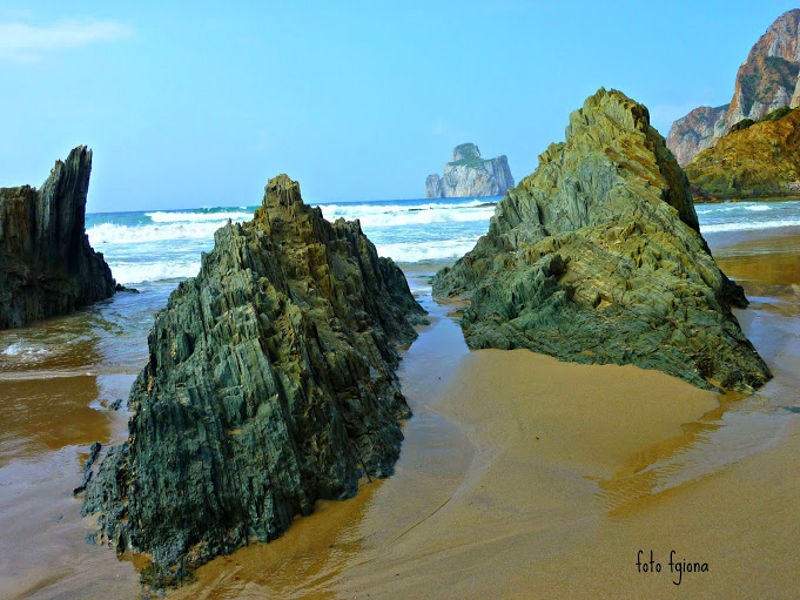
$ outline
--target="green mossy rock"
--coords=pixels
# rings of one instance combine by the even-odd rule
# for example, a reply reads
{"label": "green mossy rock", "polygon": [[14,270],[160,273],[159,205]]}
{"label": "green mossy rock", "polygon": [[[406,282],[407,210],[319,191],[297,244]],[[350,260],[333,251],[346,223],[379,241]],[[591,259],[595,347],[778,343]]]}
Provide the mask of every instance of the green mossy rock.
{"label": "green mossy rock", "polygon": [[283,174],[268,183],[262,205],[249,223],[227,225],[216,232],[214,250],[203,256],[199,276],[182,282],[170,297],[167,307],[158,313],[149,336],[149,361],[132,387],[128,405],[132,412],[127,443],[112,448],[88,486],[84,514],[100,512],[98,541],[152,554],[152,565],[143,574],[159,585],[182,578],[192,566],[233,550],[254,539],[269,541],[283,534],[297,514],[309,515],[317,499],[343,499],[356,494],[360,476],[388,477],[399,454],[402,433],[399,421],[411,415],[394,372],[399,360],[395,345],[409,343],[424,312],[412,297],[402,271],[389,259],[379,257],[357,222],[325,222],[319,209],[303,205],[298,184]]}
{"label": "green mossy rock", "polygon": [[565,142],[551,145],[540,157],[539,168],[507,193],[497,207],[488,232],[465,257],[437,274],[433,288],[436,296],[461,296],[470,301],[461,323],[470,348],[526,348],[575,362],[632,364],[669,373],[703,388],[747,390],[761,386],[770,376],[768,368],[741,331],[730,307],[747,305],[743,290],[720,271],[700,233],[688,182],[658,132],[650,126],[648,110],[618,91],[601,89],[571,115]]}

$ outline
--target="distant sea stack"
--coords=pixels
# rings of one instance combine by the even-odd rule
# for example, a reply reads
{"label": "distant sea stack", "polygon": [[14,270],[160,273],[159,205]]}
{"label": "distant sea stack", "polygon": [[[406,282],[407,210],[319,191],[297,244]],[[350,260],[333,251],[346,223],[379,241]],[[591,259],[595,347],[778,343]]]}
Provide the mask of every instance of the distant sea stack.
{"label": "distant sea stack", "polygon": [[114,294],[116,285],[109,268],[102,255],[92,250],[85,232],[85,211],[93,153],[83,145],[71,151],[66,161],[57,161],[48,178],[39,190],[26,185],[14,188],[0,188],[0,329],[21,326],[29,322],[65,314]]}
{"label": "distant sea stack", "polygon": [[433,289],[436,296],[461,296],[470,301],[461,321],[465,336],[471,348],[526,348],[575,362],[630,364],[663,371],[706,389],[748,390],[759,387],[772,375],[741,330],[730,309],[748,304],[741,287],[731,281],[718,269],[700,232],[687,179],[649,120],[649,110],[618,91],[601,89],[571,115],[565,142],[553,144],[540,156],[538,169],[505,194],[490,222],[489,231],[466,256],[436,275]]}
{"label": "distant sea stack", "polygon": [[477,145],[471,143],[464,143],[454,148],[451,161],[444,166],[443,178],[436,174],[429,175],[426,180],[426,198],[476,197],[501,195],[509,188],[514,186],[514,180],[509,169],[507,157],[503,155],[490,159],[482,159]]}
{"label": "distant sea stack", "polygon": [[402,271],[388,258],[380,258],[356,221],[325,221],[320,210],[304,205],[298,184],[282,174],[268,182],[262,204],[250,222],[225,226],[216,232],[214,250],[202,256],[200,274],[181,283],[156,317],[149,338],[149,360],[132,387],[128,403],[131,413],[128,441],[111,449],[87,489],[84,514],[100,512],[98,540],[152,555],[152,565],[143,575],[159,584],[185,576],[185,569],[230,552],[252,540],[270,541],[284,533],[296,515],[310,515],[317,499],[342,499],[355,495],[361,477],[384,477],[391,474],[403,439],[399,421],[411,415],[394,372],[399,360],[396,345],[411,343],[425,312],[414,300]]}
{"label": "distant sea stack", "polygon": [[719,201],[735,199],[751,199],[785,197],[800,197],[800,110],[784,107],[764,116],[759,122],[743,121],[736,125],[731,132],[719,139],[714,146],[706,149],[696,155],[686,169],[695,199],[699,201]]}
{"label": "distant sea stack", "polygon": [[700,107],[674,122],[667,137],[667,145],[681,166],[686,166],[698,152],[712,146],[735,125],[744,119],[756,121],[768,113],[783,106],[797,107],[800,103],[800,9],[793,9],[783,14],[772,24],[751,49],[746,61],[739,69],[736,78],[734,95],[730,103],[716,107]]}

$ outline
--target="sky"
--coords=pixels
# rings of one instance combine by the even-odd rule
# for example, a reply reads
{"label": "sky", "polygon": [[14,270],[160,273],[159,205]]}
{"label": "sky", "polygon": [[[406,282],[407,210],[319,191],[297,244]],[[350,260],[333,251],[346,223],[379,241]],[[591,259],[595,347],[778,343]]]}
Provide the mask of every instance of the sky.
{"label": "sky", "polygon": [[259,2],[39,1],[0,4],[0,187],[42,184],[56,160],[83,143],[95,151],[87,211],[102,212],[259,204],[268,179],[282,172],[299,181],[306,203],[423,198],[426,175],[442,170],[457,143],[475,142],[485,158],[506,154],[516,181],[535,170],[539,155],[551,142],[563,140],[569,114],[601,86],[618,89],[649,107],[652,123],[665,137],[672,122],[697,106],[725,104],[732,98],[736,71],[757,39],[778,16],[796,5],[780,1],[565,2],[333,2]]}

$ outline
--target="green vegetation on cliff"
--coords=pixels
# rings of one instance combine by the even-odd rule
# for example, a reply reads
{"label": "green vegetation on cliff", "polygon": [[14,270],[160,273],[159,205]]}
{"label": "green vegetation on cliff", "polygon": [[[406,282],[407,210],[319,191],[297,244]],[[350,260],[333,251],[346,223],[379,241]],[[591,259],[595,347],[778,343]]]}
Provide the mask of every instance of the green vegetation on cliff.
{"label": "green vegetation on cliff", "polygon": [[716,201],[720,200],[790,196],[800,196],[800,111],[782,107],[764,116],[757,122],[740,122],[733,131],[718,140],[715,146],[698,154],[686,168],[686,172],[692,185],[692,191],[698,201]]}

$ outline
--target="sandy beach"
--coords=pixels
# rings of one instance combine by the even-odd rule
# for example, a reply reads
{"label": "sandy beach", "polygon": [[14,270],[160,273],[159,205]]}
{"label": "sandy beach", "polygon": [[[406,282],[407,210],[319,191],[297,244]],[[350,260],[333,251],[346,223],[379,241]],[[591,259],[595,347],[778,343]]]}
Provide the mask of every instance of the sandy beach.
{"label": "sandy beach", "polygon": [[[414,416],[406,423],[402,454],[391,479],[366,482],[354,500],[319,503],[313,516],[297,519],[285,536],[269,544],[255,544],[198,568],[195,581],[166,595],[175,598],[441,598],[798,597],[800,587],[792,570],[798,555],[800,478],[793,467],[800,448],[800,397],[800,231],[782,230],[708,239],[722,270],[745,285],[752,306],[736,313],[744,330],[771,368],[775,378],[752,397],[719,396],[664,374],[628,366],[582,366],[525,351],[468,350],[452,312],[459,307],[421,298],[432,320],[404,355],[399,375]],[[79,483],[87,444],[97,439],[105,443],[125,437],[125,413],[90,409],[98,399],[124,395],[133,373],[77,373],[87,362],[65,358],[50,367],[62,377],[6,365],[0,385],[3,431],[0,443],[0,554],[0,597],[9,598],[137,597],[140,590],[131,560],[117,561],[113,550],[84,544],[91,520],[78,518],[80,503],[70,492]],[[428,273],[421,268],[408,273],[414,287],[423,287]]]}

